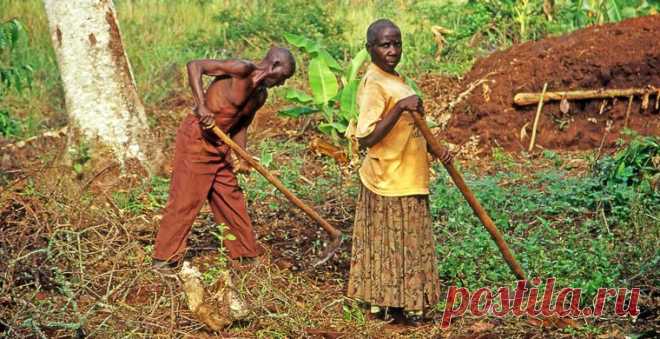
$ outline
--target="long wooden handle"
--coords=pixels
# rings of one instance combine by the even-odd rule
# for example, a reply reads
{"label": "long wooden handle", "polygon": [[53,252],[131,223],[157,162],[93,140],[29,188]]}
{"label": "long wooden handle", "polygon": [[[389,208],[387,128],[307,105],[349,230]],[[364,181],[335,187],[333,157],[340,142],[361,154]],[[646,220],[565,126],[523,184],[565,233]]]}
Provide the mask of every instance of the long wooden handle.
{"label": "long wooden handle", "polygon": [[[471,191],[466,184],[462,176],[451,163],[444,165],[456,186],[457,186],[475,213],[496,243],[505,260],[518,279],[525,280],[525,274],[508,247],[503,237],[492,220]],[[410,112],[416,124],[425,138],[432,152],[437,156],[443,153],[444,149],[435,138],[424,120],[418,112]]]}
{"label": "long wooden handle", "polygon": [[284,184],[268,170],[255,160],[219,128],[214,125],[211,129],[215,134],[237,154],[246,161],[280,191],[287,197],[287,199],[301,209],[313,219],[318,222],[321,226],[329,235],[333,239],[339,238],[342,233],[320,216],[317,212],[307,205],[284,186]]}

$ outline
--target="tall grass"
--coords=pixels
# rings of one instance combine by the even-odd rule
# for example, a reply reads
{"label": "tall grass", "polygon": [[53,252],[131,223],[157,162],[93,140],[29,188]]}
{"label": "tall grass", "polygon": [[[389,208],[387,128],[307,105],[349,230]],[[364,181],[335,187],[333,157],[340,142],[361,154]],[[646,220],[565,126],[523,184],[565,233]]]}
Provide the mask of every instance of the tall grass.
{"label": "tall grass", "polygon": [[22,121],[24,133],[33,134],[40,128],[43,123],[58,123],[64,111],[64,105],[63,94],[54,53],[48,31],[48,25],[44,9],[40,1],[0,0],[0,23],[16,17],[24,26],[28,39],[21,41],[19,48],[26,64],[30,65],[34,70],[34,79],[32,87],[21,92],[11,91],[3,98],[3,106],[7,108],[12,116]]}
{"label": "tall grass", "polygon": [[[611,11],[611,4],[598,7],[579,6],[573,1],[557,1],[555,22],[548,22],[542,13],[542,0],[521,2],[510,0],[459,1],[443,0],[341,0],[333,1],[311,0],[201,0],[191,1],[155,0],[114,0],[127,53],[133,68],[139,92],[148,108],[167,108],[167,98],[188,94],[184,65],[188,60],[202,58],[238,58],[259,59],[272,44],[285,45],[283,35],[287,32],[300,34],[319,41],[339,60],[347,60],[364,46],[366,27],[376,18],[390,18],[402,28],[405,48],[400,70],[408,76],[415,77],[424,72],[437,72],[456,75],[466,72],[477,57],[514,43],[569,31],[586,25],[608,20],[619,20],[628,16],[642,15],[656,11],[658,6],[637,0],[615,1],[619,15],[606,16],[603,11]],[[62,88],[47,26],[45,12],[41,0],[0,0],[0,22],[17,17],[28,29],[30,39],[26,57],[28,62],[36,71],[33,89],[22,94],[10,93],[5,99],[12,114],[35,125],[59,125],[65,120]],[[439,51],[431,29],[435,25],[440,25],[454,31],[445,37],[448,43]],[[302,84],[307,73],[302,69],[288,83]],[[581,2],[590,4],[598,1]]]}

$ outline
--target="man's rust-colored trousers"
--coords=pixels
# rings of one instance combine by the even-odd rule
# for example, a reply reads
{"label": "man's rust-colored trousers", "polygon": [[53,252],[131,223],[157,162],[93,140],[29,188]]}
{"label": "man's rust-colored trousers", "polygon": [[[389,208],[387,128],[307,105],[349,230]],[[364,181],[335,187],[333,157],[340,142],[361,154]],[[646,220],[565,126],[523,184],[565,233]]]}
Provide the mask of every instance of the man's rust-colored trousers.
{"label": "man's rust-colored trousers", "polygon": [[177,261],[181,259],[186,249],[186,243],[193,223],[205,201],[208,200],[216,223],[223,223],[228,226],[228,231],[235,236],[236,240],[225,240],[224,244],[231,258],[259,256],[264,249],[257,244],[254,231],[248,214],[244,197],[233,171],[229,146],[223,144],[215,145],[203,137],[198,118],[191,114],[185,118],[178,129],[176,137],[175,152],[169,197],[157,235],[153,257],[158,260]]}

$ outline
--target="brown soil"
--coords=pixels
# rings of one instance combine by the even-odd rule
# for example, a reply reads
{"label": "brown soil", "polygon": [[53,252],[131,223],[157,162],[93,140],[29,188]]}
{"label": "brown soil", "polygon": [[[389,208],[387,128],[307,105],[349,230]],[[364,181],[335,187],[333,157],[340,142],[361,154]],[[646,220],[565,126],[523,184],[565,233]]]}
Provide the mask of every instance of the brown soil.
{"label": "brown soil", "polygon": [[[478,61],[464,79],[461,87],[465,89],[471,84],[483,79],[488,80],[469,94],[464,102],[456,107],[447,132],[451,142],[462,144],[472,135],[479,135],[483,146],[489,147],[498,146],[511,151],[519,151],[527,148],[536,106],[515,107],[513,103],[514,94],[521,92],[541,92],[544,84],[548,82],[548,91],[595,89],[615,89],[651,86],[660,87],[660,43],[656,33],[660,31],[660,16],[656,15],[627,20],[621,23],[589,27],[567,35],[514,46],[508,50],[496,52]],[[546,103],[540,120],[537,144],[542,148],[577,150],[598,148],[605,133],[605,127],[608,120],[613,122],[611,132],[605,136],[605,147],[613,146],[624,126],[627,98],[608,100],[604,113],[598,114],[603,100],[572,101],[569,113],[562,115],[558,102]],[[647,112],[641,111],[641,98],[635,98],[631,110],[629,126],[641,134],[660,135],[660,116],[655,108],[657,97],[653,95]],[[527,123],[527,137],[520,139],[521,130]]]}

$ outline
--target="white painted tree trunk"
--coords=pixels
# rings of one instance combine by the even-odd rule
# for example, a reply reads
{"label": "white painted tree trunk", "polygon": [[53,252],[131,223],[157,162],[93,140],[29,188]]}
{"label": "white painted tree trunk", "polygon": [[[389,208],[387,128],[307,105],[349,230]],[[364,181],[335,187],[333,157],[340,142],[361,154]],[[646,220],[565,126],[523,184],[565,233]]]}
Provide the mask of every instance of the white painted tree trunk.
{"label": "white painted tree trunk", "polygon": [[69,118],[69,135],[77,135],[69,140],[70,147],[81,138],[90,144],[93,156],[113,157],[122,164],[131,159],[136,159],[146,168],[154,168],[150,160],[160,157],[160,151],[154,146],[149,131],[144,108],[137,93],[133,76],[128,60],[125,54],[112,0],[43,0],[48,18],[50,30],[64,88],[66,105]]}

